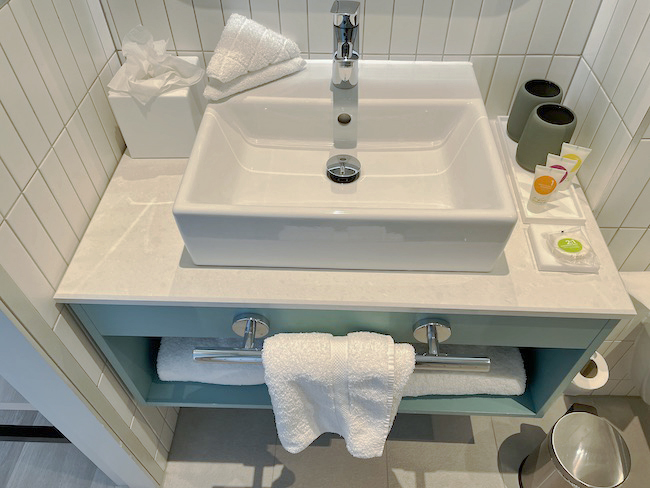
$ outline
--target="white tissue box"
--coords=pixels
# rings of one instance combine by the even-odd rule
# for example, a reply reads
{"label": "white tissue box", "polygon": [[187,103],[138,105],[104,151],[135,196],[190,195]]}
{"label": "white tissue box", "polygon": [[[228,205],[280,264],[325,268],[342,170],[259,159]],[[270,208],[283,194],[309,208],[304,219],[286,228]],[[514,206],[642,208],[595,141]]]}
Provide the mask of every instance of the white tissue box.
{"label": "white tissue box", "polygon": [[[202,95],[205,85],[205,79],[190,87],[180,88],[164,93],[144,107],[127,94],[109,91],[108,98],[114,114],[132,158],[189,158],[207,102]],[[193,64],[198,65],[198,56],[180,57]]]}

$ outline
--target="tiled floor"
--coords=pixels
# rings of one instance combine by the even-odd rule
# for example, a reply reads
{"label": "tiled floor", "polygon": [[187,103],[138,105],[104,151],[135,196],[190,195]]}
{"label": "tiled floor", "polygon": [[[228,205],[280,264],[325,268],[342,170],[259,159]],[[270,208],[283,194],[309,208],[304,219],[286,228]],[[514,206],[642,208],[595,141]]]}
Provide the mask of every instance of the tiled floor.
{"label": "tiled floor", "polygon": [[[97,467],[72,444],[44,443],[0,442],[0,488],[113,488],[116,486]],[[13,425],[52,425],[41,415],[35,411],[0,411],[0,424]]]}
{"label": "tiled floor", "polygon": [[[544,437],[546,432],[576,398],[559,399],[543,419],[528,419],[493,417],[398,415],[382,458],[367,460],[354,459],[346,450],[344,440],[336,436],[323,435],[311,446],[299,454],[289,454],[278,442],[271,411],[256,410],[182,409],[179,419],[166,472],[164,488],[342,488],[460,488],[514,488],[518,486],[517,469],[522,460]],[[631,474],[622,488],[647,488],[650,477],[650,408],[637,398],[621,397],[583,397],[576,399],[598,408],[598,413],[620,429],[631,451],[633,466]]]}

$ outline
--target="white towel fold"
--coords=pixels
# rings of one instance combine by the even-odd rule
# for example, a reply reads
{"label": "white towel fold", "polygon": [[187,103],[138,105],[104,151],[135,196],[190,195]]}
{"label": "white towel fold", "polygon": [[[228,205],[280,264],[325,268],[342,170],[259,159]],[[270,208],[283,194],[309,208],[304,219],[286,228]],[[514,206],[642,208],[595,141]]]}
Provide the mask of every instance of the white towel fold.
{"label": "white towel fold", "polygon": [[491,361],[491,368],[489,373],[455,372],[416,370],[410,378],[403,392],[403,396],[446,395],[475,395],[480,394],[503,395],[520,395],[524,393],[526,385],[526,376],[522,358],[519,349],[514,347],[443,345],[440,351],[452,356],[489,357]]}
{"label": "white towel fold", "polygon": [[[255,385],[264,383],[264,371],[260,364],[218,364],[207,362],[198,362],[193,360],[192,351],[196,348],[225,348],[242,347],[243,338],[225,339],[162,337],[159,350],[157,364],[158,377],[163,381],[195,382],[228,385]],[[255,347],[261,347],[262,340],[256,341]]]}
{"label": "white towel fold", "polygon": [[271,65],[249,74],[241,76],[227,83],[223,83],[215,80],[210,80],[204,91],[204,97],[209,100],[216,101],[246,90],[268,83],[302,70],[306,67],[306,63],[302,58],[298,57],[277,64]]}
{"label": "white towel fold", "polygon": [[291,453],[300,452],[324,432],[335,432],[345,438],[348,451],[357,458],[380,457],[402,396],[402,391],[413,370],[415,359],[413,347],[408,344],[395,344],[390,336],[366,332],[356,332],[344,337],[336,337],[323,333],[279,334],[266,339],[262,355],[266,381],[271,398],[279,437],[284,448]]}
{"label": "white towel fold", "polygon": [[300,55],[300,50],[295,42],[239,14],[232,14],[229,18],[207,69],[208,76],[224,83],[230,82],[236,78],[249,72],[257,71],[267,66],[280,63]]}

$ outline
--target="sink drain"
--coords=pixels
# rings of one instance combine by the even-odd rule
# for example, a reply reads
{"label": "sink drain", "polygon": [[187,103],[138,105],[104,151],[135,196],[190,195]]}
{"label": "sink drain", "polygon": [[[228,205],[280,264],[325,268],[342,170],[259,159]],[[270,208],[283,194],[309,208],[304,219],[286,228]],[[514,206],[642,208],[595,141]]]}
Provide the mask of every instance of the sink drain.
{"label": "sink drain", "polygon": [[327,175],[329,179],[337,183],[350,183],[356,180],[360,175],[360,161],[351,155],[337,155],[330,158],[327,163]]}

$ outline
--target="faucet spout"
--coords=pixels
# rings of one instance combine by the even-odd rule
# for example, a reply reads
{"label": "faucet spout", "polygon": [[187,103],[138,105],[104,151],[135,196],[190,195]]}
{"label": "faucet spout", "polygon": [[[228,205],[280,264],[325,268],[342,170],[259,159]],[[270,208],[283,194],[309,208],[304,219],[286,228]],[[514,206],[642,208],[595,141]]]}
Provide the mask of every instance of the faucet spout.
{"label": "faucet spout", "polygon": [[360,3],[355,1],[339,0],[335,0],[330,11],[333,15],[333,36],[334,46],[332,80],[333,85],[338,88],[347,89],[352,88],[358,84],[358,62],[359,56],[356,50],[357,46],[359,23],[359,11]]}

